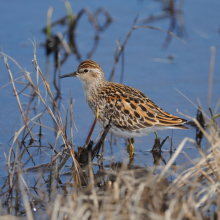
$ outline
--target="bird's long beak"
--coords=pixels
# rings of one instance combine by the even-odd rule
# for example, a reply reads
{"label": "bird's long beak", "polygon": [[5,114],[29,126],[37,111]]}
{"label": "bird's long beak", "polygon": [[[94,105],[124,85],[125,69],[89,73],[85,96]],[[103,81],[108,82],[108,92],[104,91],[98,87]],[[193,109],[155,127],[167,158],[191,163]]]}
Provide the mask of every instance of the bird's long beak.
{"label": "bird's long beak", "polygon": [[76,77],[78,75],[76,71],[74,72],[60,76],[59,78],[62,79],[60,78],[71,77]]}

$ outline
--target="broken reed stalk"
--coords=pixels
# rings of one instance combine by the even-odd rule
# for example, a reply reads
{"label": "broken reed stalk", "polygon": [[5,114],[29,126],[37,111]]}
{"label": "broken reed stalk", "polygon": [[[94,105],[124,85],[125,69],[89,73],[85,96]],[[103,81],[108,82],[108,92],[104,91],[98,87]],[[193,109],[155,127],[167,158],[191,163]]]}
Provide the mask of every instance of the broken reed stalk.
{"label": "broken reed stalk", "polygon": [[213,77],[214,69],[215,57],[216,49],[213,45],[211,48],[211,56],[210,63],[209,76],[208,89],[208,93],[207,106],[210,107],[211,107],[211,101],[212,91]]}
{"label": "broken reed stalk", "polygon": [[46,30],[47,38],[53,37],[52,36],[51,23],[51,19],[53,11],[53,7],[51,7],[48,9],[47,16],[47,25]]}
{"label": "broken reed stalk", "polygon": [[70,93],[70,106],[69,104],[70,108],[70,125],[71,139],[71,146],[74,152],[73,143],[73,120],[75,122],[73,114],[73,100],[71,92]]}
{"label": "broken reed stalk", "polygon": [[87,148],[88,144],[94,129],[98,119],[99,115],[99,108],[97,104],[96,111],[96,116],[94,120],[93,124],[87,137],[86,142],[84,147]]}
{"label": "broken reed stalk", "polygon": [[[29,201],[28,196],[26,192],[27,189],[28,191],[28,187],[26,183],[21,174],[19,175],[20,179],[21,182],[23,182],[19,184],[22,196],[23,199],[26,212],[26,213],[28,220],[34,220],[34,218],[32,212],[31,206]],[[30,196],[30,191],[29,194]],[[24,186],[25,184],[25,188]]]}
{"label": "broken reed stalk", "polygon": [[72,26],[73,20],[73,15],[71,6],[69,1],[64,1],[64,3],[66,8],[69,24],[69,26]]}
{"label": "broken reed stalk", "polygon": [[98,203],[97,194],[95,188],[95,184],[94,175],[92,169],[91,160],[92,162],[91,153],[90,151],[88,156],[89,158],[89,164],[90,162],[89,169],[89,175],[91,180],[91,184],[93,199],[94,199],[93,202],[94,200],[95,211],[97,214],[98,210]]}
{"label": "broken reed stalk", "polygon": [[[111,127],[110,122],[111,124],[111,117],[108,124],[106,127],[105,127],[101,137],[98,142],[94,147],[92,150],[92,155],[91,153],[92,159],[93,160],[95,156],[96,156],[100,149],[103,144],[104,144],[105,140],[106,137]],[[103,151],[102,155],[102,157],[104,153]]]}

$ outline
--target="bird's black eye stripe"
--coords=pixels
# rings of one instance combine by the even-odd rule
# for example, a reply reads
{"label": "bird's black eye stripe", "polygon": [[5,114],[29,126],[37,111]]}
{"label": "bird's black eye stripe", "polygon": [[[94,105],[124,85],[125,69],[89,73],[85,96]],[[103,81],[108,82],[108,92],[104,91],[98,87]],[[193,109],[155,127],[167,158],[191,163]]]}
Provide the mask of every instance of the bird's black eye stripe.
{"label": "bird's black eye stripe", "polygon": [[88,72],[88,69],[86,69],[85,68],[84,73]]}

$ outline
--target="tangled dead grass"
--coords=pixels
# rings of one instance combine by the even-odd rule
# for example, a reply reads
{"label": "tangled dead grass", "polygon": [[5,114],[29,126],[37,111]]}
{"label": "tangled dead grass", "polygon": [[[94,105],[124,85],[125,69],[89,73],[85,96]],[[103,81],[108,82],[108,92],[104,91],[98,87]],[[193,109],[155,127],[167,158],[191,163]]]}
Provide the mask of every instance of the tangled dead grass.
{"label": "tangled dead grass", "polygon": [[[36,58],[36,46],[34,43],[34,58],[33,62],[36,72],[37,83],[34,83],[30,73],[22,69],[17,62],[2,52],[9,74],[14,91],[24,123],[23,127],[15,133],[8,155],[4,155],[8,162],[8,175],[2,188],[0,196],[1,202],[1,219],[26,219],[30,220],[37,219],[72,219],[76,220],[109,219],[151,219],[155,220],[170,219],[220,219],[220,149],[219,126],[215,120],[216,114],[211,115],[211,119],[200,109],[201,114],[207,123],[206,129],[196,118],[190,118],[197,127],[199,133],[203,135],[208,143],[206,153],[201,149],[197,141],[186,137],[177,148],[172,157],[165,166],[161,168],[161,172],[157,174],[148,169],[135,166],[131,164],[117,163],[112,163],[108,170],[104,170],[101,160],[99,173],[93,174],[91,162],[97,150],[93,151],[97,145],[93,149],[85,148],[74,151],[73,136],[70,141],[66,134],[66,126],[67,122],[63,123],[58,105],[42,72]],[[25,169],[25,163],[22,156],[33,146],[42,149],[34,138],[32,131],[33,127],[44,126],[41,120],[44,113],[48,112],[55,125],[56,140],[54,146],[48,144],[47,148],[51,150],[51,162]],[[26,88],[31,88],[32,92],[27,112],[23,110],[8,62],[9,58],[18,66],[26,80]],[[172,166],[178,156],[182,151],[191,163],[191,167],[177,173],[172,170]],[[194,161],[182,150],[187,142],[191,142],[198,150],[201,156]],[[32,118],[29,117],[32,102],[35,97],[44,105],[44,110]],[[65,167],[68,160],[72,160],[71,171],[67,171],[71,177],[70,182],[62,183],[59,178],[66,173]],[[30,182],[25,177],[29,171],[40,170],[37,180]],[[49,101],[44,98],[39,88],[40,78],[43,83],[49,96]],[[70,115],[71,135],[73,130],[74,120],[72,109],[73,105],[72,98],[70,98]],[[57,141],[61,135],[64,146],[59,152],[55,149]],[[115,63],[111,77],[114,77],[114,70],[121,53],[117,49]],[[41,181],[45,172],[49,172],[48,180],[45,180],[47,190]],[[28,134],[31,138],[28,147],[24,144]],[[171,182],[167,180],[170,175],[175,179]],[[134,22],[131,33],[136,27]],[[130,35],[129,34],[123,45],[125,45]],[[28,161],[33,159],[30,153]],[[81,158],[86,155],[86,159]],[[218,102],[215,113],[218,108]]]}
{"label": "tangled dead grass", "polygon": [[[19,210],[19,216],[25,215],[27,219],[80,219],[180,219],[220,219],[220,201],[219,197],[220,189],[220,150],[219,127],[213,117],[205,130],[196,119],[191,118],[207,140],[209,147],[205,153],[193,139],[185,138],[179,146],[167,164],[161,168],[161,174],[156,174],[147,169],[123,164],[113,164],[108,170],[100,169],[99,173],[94,175],[90,164],[82,169],[76,159],[76,152],[74,152],[73,145],[67,138],[60,114],[55,101],[48,85],[44,78],[36,59],[36,50],[35,57],[33,62],[36,69],[37,78],[40,76],[50,97],[51,105],[56,109],[52,111],[38,89],[40,87],[34,84],[29,73],[25,71],[16,63],[28,81],[27,85],[31,87],[42,102],[56,124],[57,129],[57,139],[61,134],[65,147],[61,151],[54,154],[55,150],[55,146],[51,146],[53,151],[50,163],[44,165],[44,170],[51,168],[52,175],[49,181],[49,196],[44,194],[37,194],[33,195],[32,191],[41,189],[37,185],[39,178],[34,186],[25,181],[24,174],[22,156],[23,154],[21,150],[22,142],[18,141],[19,134],[26,128],[29,135],[32,137],[32,128],[29,123],[40,117],[45,111],[31,119],[29,119],[22,109],[7,59],[9,57],[3,53],[5,62],[10,76],[13,87],[24,121],[24,125],[15,135],[8,155],[6,156],[8,160],[8,174],[7,189],[2,191],[1,198],[2,204],[9,201],[9,197],[14,200],[13,205],[15,210]],[[73,163],[72,169],[73,179],[71,183],[53,186],[53,180],[62,175],[62,168],[71,156]],[[193,165],[181,173],[176,173],[170,168],[180,153],[183,152]],[[187,141],[193,143],[200,153],[201,157],[193,161],[189,157],[183,150],[183,148]],[[175,177],[173,182],[168,181],[166,178],[169,174]],[[62,187],[66,193],[59,193],[56,189]],[[55,161],[58,165],[56,169],[52,168]],[[15,151],[14,161],[12,161],[12,151]],[[1,210],[3,215],[5,214],[3,206]],[[70,193],[67,189],[68,186],[72,189]],[[16,143],[16,150],[12,145]],[[33,127],[39,124],[33,123]],[[23,206],[19,204],[22,200]],[[36,142],[33,138],[32,143]],[[22,150],[26,151],[27,147]]]}

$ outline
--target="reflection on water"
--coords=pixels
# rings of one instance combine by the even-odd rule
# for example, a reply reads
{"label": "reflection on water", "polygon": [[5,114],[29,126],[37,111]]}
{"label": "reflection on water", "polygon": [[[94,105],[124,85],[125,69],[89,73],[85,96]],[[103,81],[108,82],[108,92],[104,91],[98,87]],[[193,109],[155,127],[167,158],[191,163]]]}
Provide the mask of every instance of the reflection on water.
{"label": "reflection on water", "polygon": [[[140,19],[134,14],[126,12],[126,22],[122,23],[124,18],[121,10],[109,7],[98,7],[94,10],[83,6],[77,14],[67,15],[57,19],[42,30],[46,35],[46,42],[42,51],[46,50],[46,57],[40,58],[46,61],[45,70],[45,77],[52,92],[57,106],[45,99],[52,108],[53,114],[58,115],[57,110],[66,113],[62,115],[65,136],[70,138],[70,145],[74,147],[74,154],[79,166],[79,176],[76,175],[76,166],[72,162],[70,150],[62,146],[63,141],[59,136],[59,130],[57,124],[53,122],[45,107],[39,102],[37,93],[22,79],[17,87],[20,96],[24,94],[29,96],[22,99],[22,104],[27,103],[23,107],[27,121],[42,112],[30,127],[33,136],[29,135],[26,126],[12,147],[12,138],[7,144],[3,136],[4,146],[0,145],[11,157],[6,167],[3,163],[2,181],[0,182],[2,205],[9,214],[24,215],[26,212],[22,203],[22,191],[18,186],[18,176],[22,175],[28,186],[28,193],[31,197],[31,208],[46,209],[47,203],[53,201],[57,191],[66,194],[79,190],[78,183],[90,193],[92,192],[87,188],[91,182],[91,171],[94,177],[94,182],[99,192],[107,190],[115,183],[116,173],[125,172],[138,178],[159,173],[162,167],[168,163],[180,142],[184,137],[189,136],[195,139],[198,146],[187,144],[186,149],[192,159],[198,157],[197,146],[204,150],[203,132],[196,126],[187,131],[167,131],[159,133],[156,139],[154,134],[135,140],[135,146],[134,157],[129,157],[126,147],[128,143],[124,140],[111,136],[106,136],[104,158],[100,158],[101,148],[104,143],[105,135],[95,144],[91,139],[89,145],[85,148],[86,137],[90,128],[88,121],[92,117],[86,107],[81,86],[72,81],[63,86],[58,79],[62,72],[66,72],[76,67],[77,63],[72,64],[74,58],[78,63],[85,59],[100,59],[107,67],[107,72],[111,81],[125,82],[144,91],[148,86],[155,94],[154,98],[163,104],[169,109],[169,105],[174,102],[181,109],[190,109],[187,103],[174,94],[169,88],[179,86],[189,95],[205,94],[204,87],[200,88],[196,83],[202,78],[203,85],[207,85],[206,78],[194,76],[190,70],[200,65],[202,61],[196,60],[195,55],[202,54],[200,50],[191,57],[186,54],[182,56],[187,47],[198,48],[197,41],[193,46],[181,46],[175,42],[173,48],[171,39],[186,36],[185,24],[190,27],[187,32],[195,37],[194,33],[188,19],[184,18],[183,10],[185,6],[182,1],[172,1],[162,1],[162,7],[158,9],[159,13]],[[158,56],[156,52],[161,51],[162,46],[167,49],[172,48],[169,52],[159,52],[160,56],[164,57],[169,53],[177,54],[177,59],[172,62],[162,63],[163,58],[158,58],[156,62],[145,65],[147,52],[149,57]],[[157,33],[151,36],[151,32],[141,32],[142,30],[135,29],[136,25],[150,24],[157,26],[161,25],[167,34],[163,36],[161,31],[156,29]],[[171,167],[174,172],[179,172],[178,167],[187,161],[181,153]],[[202,111],[199,106],[197,113],[197,119],[203,129],[205,127],[205,122]],[[89,34],[85,36],[92,41],[88,43],[83,36],[81,41],[77,41],[78,31],[82,30]],[[14,103],[15,99],[2,99],[6,107],[6,111],[17,108],[17,106],[7,106],[7,102]],[[48,95],[43,85],[36,83],[44,98]],[[96,127],[91,138],[96,139],[100,131]],[[168,28],[164,29],[164,22],[166,18],[170,19]],[[115,19],[113,12],[118,10],[122,13]],[[158,38],[161,34],[163,38],[158,50]],[[173,180],[173,175],[165,180],[167,185]],[[218,94],[219,88],[213,87],[213,95]],[[184,10],[192,16],[191,6]],[[154,70],[154,74],[146,74],[146,65],[149,71]],[[50,80],[51,70],[53,67],[53,79],[51,84]],[[197,108],[190,110],[190,114],[195,115]],[[5,130],[12,136],[13,132],[7,130],[6,125]],[[116,74],[118,69],[121,68],[121,74]],[[78,128],[78,134],[75,130],[74,123]],[[73,113],[73,104],[77,111]],[[112,45],[110,37],[115,40]],[[111,50],[111,60],[108,54]],[[214,82],[219,83],[219,77]],[[71,93],[66,89],[71,87]],[[0,122],[5,123],[5,117]],[[117,44],[115,48],[115,42],[118,38]],[[15,113],[20,116],[20,111]],[[129,6],[131,11],[133,6]],[[208,51],[208,46],[204,49]],[[181,63],[181,58],[185,63]]]}
{"label": "reflection on water", "polygon": [[[166,18],[170,19],[170,23],[168,31],[171,32],[177,32],[177,35],[181,37],[185,35],[186,34],[184,17],[183,10],[184,4],[184,0],[177,1],[171,0],[169,1],[161,1],[162,10],[157,14],[148,16],[147,18],[143,18],[141,21],[141,23],[145,24],[146,23],[151,23],[160,20],[166,19]],[[164,47],[166,48],[170,44],[172,37],[168,32],[164,43],[163,46]]]}
{"label": "reflection on water", "polygon": [[[23,162],[22,169],[19,173],[15,172],[12,180],[12,188],[8,188],[8,177],[5,177],[1,189],[1,198],[3,206],[6,209],[10,207],[11,211],[16,212],[16,215],[22,215],[25,211],[21,205],[22,201],[22,197],[19,196],[21,192],[16,186],[18,185],[18,175],[22,175],[29,187],[28,192],[32,199],[32,207],[37,210],[46,209],[48,205],[46,201],[50,202],[58,193],[68,194],[77,189],[76,180],[76,172],[73,165],[69,164],[65,158],[61,156],[52,162],[38,165],[40,157],[44,157],[46,153],[52,155],[54,151],[54,156],[63,151],[63,155],[70,153],[68,151],[64,152],[62,146],[60,149],[54,150],[52,146],[36,146],[31,142],[27,144],[23,143],[25,150],[21,154],[19,160],[23,161],[24,154],[28,154],[29,156],[28,160]],[[90,175],[91,177],[90,171],[94,177],[95,185],[101,191],[108,190],[110,186],[112,186],[116,180],[116,173],[125,172],[136,179],[146,177],[149,175],[153,175],[158,163],[155,162],[155,169],[153,171],[147,167],[143,167],[132,164],[131,159],[127,163],[122,161],[118,162],[114,162],[114,154],[113,157],[108,160],[99,159],[94,162],[92,166],[88,164],[81,164],[82,170],[83,171],[80,175],[80,179],[81,187],[86,187],[91,182]],[[152,151],[152,155],[155,161],[160,160],[162,157],[160,152]],[[12,162],[11,166],[15,166],[14,162]]]}

